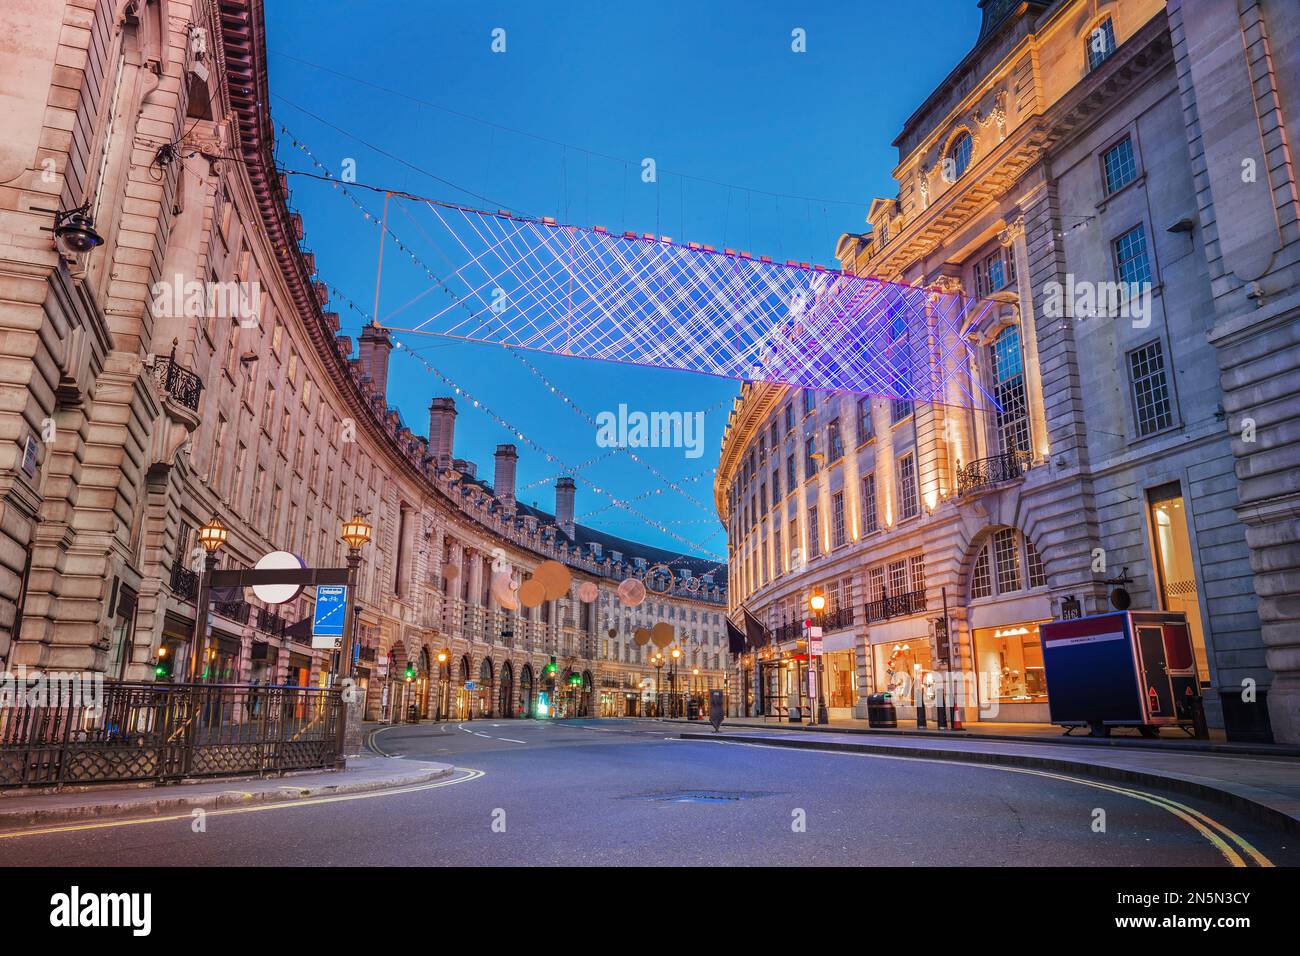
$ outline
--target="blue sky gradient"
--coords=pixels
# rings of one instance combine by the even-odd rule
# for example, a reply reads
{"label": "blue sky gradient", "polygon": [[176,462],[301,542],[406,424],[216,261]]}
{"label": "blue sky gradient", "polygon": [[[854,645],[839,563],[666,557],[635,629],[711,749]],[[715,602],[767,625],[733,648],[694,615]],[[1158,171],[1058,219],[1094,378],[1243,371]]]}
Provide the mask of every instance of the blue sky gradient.
{"label": "blue sky gradient", "polygon": [[[585,225],[596,224],[830,265],[837,236],[862,229],[871,198],[893,195],[894,139],[902,124],[975,42],[980,16],[975,0],[929,0],[925,3],[610,2],[459,3],[270,1],[267,5],[272,116],[337,176],[352,158],[358,181],[484,208],[504,208]],[[728,410],[739,384],[707,377],[531,353],[528,360],[592,417],[626,403],[632,410],[707,411],[703,457],[687,458],[682,449],[643,449],[637,454],[688,493],[676,494],[642,465],[596,446],[596,430],[502,348],[398,334],[400,340],[570,468],[603,455],[580,475],[663,524],[663,532],[620,510],[579,479],[576,512],[601,530],[680,551],[686,538],[711,555],[725,554],[725,536],[712,509],[712,475]],[[294,175],[289,182],[322,278],[354,301],[333,300],[346,332],[355,336],[374,303],[379,230],[331,186]],[[455,449],[490,479],[494,446],[506,440],[518,444],[520,499],[551,509],[553,480],[563,470],[460,396]],[[430,286],[426,274],[390,244],[386,247],[379,313],[384,324],[407,328],[426,318],[438,291],[408,304]],[[415,432],[426,434],[429,400],[449,390],[410,355],[393,352],[388,397]],[[454,252],[438,239],[433,216],[420,205],[393,200],[388,225],[437,276],[450,270]],[[290,169],[312,170],[309,158],[282,139],[279,160]],[[658,183],[642,183],[640,161],[650,156],[657,165]],[[793,53],[791,31],[806,30],[807,53]],[[356,191],[361,202],[379,214],[383,196]],[[505,29],[505,53],[491,52],[495,28]]]}

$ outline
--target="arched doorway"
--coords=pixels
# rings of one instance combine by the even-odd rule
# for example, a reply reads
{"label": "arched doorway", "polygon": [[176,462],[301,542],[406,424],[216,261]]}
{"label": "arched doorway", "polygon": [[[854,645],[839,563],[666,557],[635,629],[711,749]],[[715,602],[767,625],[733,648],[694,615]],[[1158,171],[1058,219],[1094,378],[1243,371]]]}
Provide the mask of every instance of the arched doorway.
{"label": "arched doorway", "polygon": [[531,717],[535,716],[534,687],[534,680],[532,668],[528,663],[521,668],[520,677],[520,704],[522,716]]}
{"label": "arched doorway", "polygon": [[476,685],[474,698],[475,704],[475,716],[489,718],[493,716],[494,696],[494,672],[492,663],[490,658],[484,658],[480,666],[479,677]]}
{"label": "arched doorway", "polygon": [[508,718],[516,716],[513,704],[513,670],[511,664],[507,661],[502,664],[499,682],[498,701],[498,712],[500,716]]}

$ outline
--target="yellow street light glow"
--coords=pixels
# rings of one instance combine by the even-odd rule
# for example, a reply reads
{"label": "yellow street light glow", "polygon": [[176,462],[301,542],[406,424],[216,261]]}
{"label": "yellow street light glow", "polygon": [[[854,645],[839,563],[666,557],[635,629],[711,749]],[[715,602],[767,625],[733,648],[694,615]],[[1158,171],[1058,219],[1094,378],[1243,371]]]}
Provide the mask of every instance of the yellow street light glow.
{"label": "yellow street light glow", "polygon": [[352,550],[358,550],[371,540],[373,528],[362,515],[357,515],[342,524],[341,538]]}

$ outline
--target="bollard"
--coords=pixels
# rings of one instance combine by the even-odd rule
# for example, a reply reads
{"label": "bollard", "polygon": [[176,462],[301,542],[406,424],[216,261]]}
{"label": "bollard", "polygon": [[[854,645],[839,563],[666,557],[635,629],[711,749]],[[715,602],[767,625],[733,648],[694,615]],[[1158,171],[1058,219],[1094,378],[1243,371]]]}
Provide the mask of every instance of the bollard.
{"label": "bollard", "polygon": [[943,686],[940,684],[937,688],[936,715],[937,728],[943,730],[947,730],[947,709],[945,705]]}
{"label": "bollard", "polygon": [[918,695],[916,707],[917,709],[916,723],[917,729],[926,729],[927,725],[927,718],[923,691]]}

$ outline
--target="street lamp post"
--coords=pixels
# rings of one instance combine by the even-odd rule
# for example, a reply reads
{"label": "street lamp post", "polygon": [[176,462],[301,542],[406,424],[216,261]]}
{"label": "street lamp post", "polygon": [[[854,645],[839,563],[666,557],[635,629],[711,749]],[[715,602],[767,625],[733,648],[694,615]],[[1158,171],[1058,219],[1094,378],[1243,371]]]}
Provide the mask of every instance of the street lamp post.
{"label": "street lamp post", "polygon": [[662,700],[663,698],[661,676],[663,667],[665,662],[661,652],[657,652],[650,657],[650,663],[656,668],[655,691],[657,716],[662,717]]}
{"label": "street lamp post", "polygon": [[336,676],[337,680],[354,677],[354,654],[356,619],[357,590],[361,557],[361,548],[371,540],[373,528],[365,519],[364,514],[358,514],[343,523],[340,537],[349,547],[347,558],[348,586],[347,617]]}
{"label": "street lamp post", "polygon": [[436,720],[443,720],[445,715],[444,702],[448,675],[447,670],[449,658],[448,652],[444,649],[439,651],[437,655],[439,681]]}
{"label": "street lamp post", "polygon": [[188,672],[190,684],[199,680],[198,662],[205,649],[211,590],[209,584],[211,573],[216,570],[217,552],[227,541],[229,532],[219,520],[214,518],[199,529],[198,536],[205,553],[204,567],[200,577],[196,608],[196,619],[191,641]]}
{"label": "street lamp post", "polygon": [[678,716],[677,709],[675,683],[677,664],[681,657],[681,649],[675,645],[671,650],[672,661],[669,672],[670,686],[670,709],[674,717]]}
{"label": "street lamp post", "polygon": [[[828,724],[828,713],[824,696],[822,654],[816,654],[817,703],[816,724]],[[809,605],[813,615],[814,626],[820,628],[822,624],[822,615],[824,611],[826,602],[824,594],[819,589],[810,594]],[[813,637],[810,633],[809,642],[810,666],[811,662]]]}

